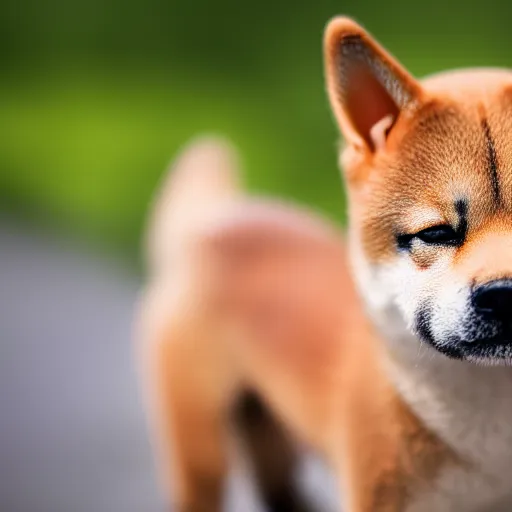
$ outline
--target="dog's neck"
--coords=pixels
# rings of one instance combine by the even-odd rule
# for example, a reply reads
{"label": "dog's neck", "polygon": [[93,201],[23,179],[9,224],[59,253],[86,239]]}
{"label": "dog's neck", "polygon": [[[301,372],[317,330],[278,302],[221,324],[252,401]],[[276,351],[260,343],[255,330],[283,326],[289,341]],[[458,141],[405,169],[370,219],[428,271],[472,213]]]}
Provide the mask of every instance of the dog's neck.
{"label": "dog's neck", "polygon": [[470,362],[450,359],[433,348],[424,344],[404,327],[401,334],[394,328],[393,339],[386,339],[388,360],[386,362],[390,376],[399,393],[421,420],[444,441],[464,457],[496,470],[503,464],[508,470],[512,462],[512,400],[510,396],[512,389],[512,368],[503,366],[480,366]]}

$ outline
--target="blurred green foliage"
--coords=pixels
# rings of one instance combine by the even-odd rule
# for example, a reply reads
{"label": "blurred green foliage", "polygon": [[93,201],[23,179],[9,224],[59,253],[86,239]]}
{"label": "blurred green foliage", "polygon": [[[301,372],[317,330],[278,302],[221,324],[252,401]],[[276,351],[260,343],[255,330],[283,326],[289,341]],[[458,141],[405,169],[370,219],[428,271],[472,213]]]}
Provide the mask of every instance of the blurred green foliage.
{"label": "blurred green foliage", "polygon": [[456,3],[445,0],[380,2],[376,0],[302,2],[267,0],[251,3],[235,1],[126,0],[120,3],[106,0],[3,0],[0,12],[0,57],[3,63],[0,90],[0,199],[3,209],[58,226],[70,232],[135,254],[147,204],[160,176],[176,150],[199,131],[227,134],[239,147],[244,158],[248,185],[253,189],[309,203],[337,219],[343,219],[343,200],[335,153],[338,136],[324,94],[321,44],[323,27],[331,16],[342,13],[356,17],[417,76],[451,67],[509,65],[511,36],[509,18],[512,8],[509,2]]}

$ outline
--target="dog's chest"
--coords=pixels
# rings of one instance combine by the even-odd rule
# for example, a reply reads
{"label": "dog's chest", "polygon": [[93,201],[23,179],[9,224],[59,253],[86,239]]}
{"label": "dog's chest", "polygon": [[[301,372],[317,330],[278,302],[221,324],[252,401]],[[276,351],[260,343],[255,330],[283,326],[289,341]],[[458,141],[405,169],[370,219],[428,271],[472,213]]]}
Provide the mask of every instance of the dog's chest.
{"label": "dog's chest", "polygon": [[509,396],[512,391],[512,376],[510,368],[485,368],[468,365],[451,365],[443,368],[442,362],[434,367],[419,367],[398,380],[401,393],[416,415],[431,432],[455,454],[456,462],[444,465],[433,480],[413,492],[406,512],[425,512],[429,511],[456,512],[512,511],[512,401]]}
{"label": "dog's chest", "polygon": [[441,512],[463,512],[512,511],[512,400],[507,400],[508,388],[505,382],[501,382],[488,396],[475,394],[472,400],[451,400],[449,410],[444,401],[438,402],[431,396],[428,407],[424,404],[423,412],[425,421],[461,459],[457,465],[448,465],[441,470],[432,484],[425,487],[410,504],[406,512],[425,512],[435,510]]}

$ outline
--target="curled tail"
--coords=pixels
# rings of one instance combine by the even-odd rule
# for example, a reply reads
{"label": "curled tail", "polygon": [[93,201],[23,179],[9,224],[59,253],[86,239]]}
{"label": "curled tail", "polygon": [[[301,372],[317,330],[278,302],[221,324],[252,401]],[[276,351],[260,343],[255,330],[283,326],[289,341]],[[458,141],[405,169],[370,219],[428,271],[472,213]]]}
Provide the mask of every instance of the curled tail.
{"label": "curled tail", "polygon": [[223,203],[235,198],[239,193],[238,158],[232,146],[224,139],[208,136],[204,136],[193,140],[184,148],[173,163],[156,196],[150,216],[146,241],[146,256],[149,270],[153,273],[165,268],[174,258],[177,251],[183,245],[198,226],[206,222],[210,214]]}

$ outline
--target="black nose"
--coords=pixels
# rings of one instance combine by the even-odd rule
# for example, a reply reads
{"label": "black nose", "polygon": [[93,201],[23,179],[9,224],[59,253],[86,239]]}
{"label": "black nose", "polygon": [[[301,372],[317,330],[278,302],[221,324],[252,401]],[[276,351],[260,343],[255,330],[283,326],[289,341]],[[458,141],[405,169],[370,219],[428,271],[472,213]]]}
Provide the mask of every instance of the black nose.
{"label": "black nose", "polygon": [[473,290],[472,298],[475,309],[480,313],[494,318],[498,320],[512,320],[509,315],[512,311],[512,279],[500,279],[491,281],[479,286]]}

